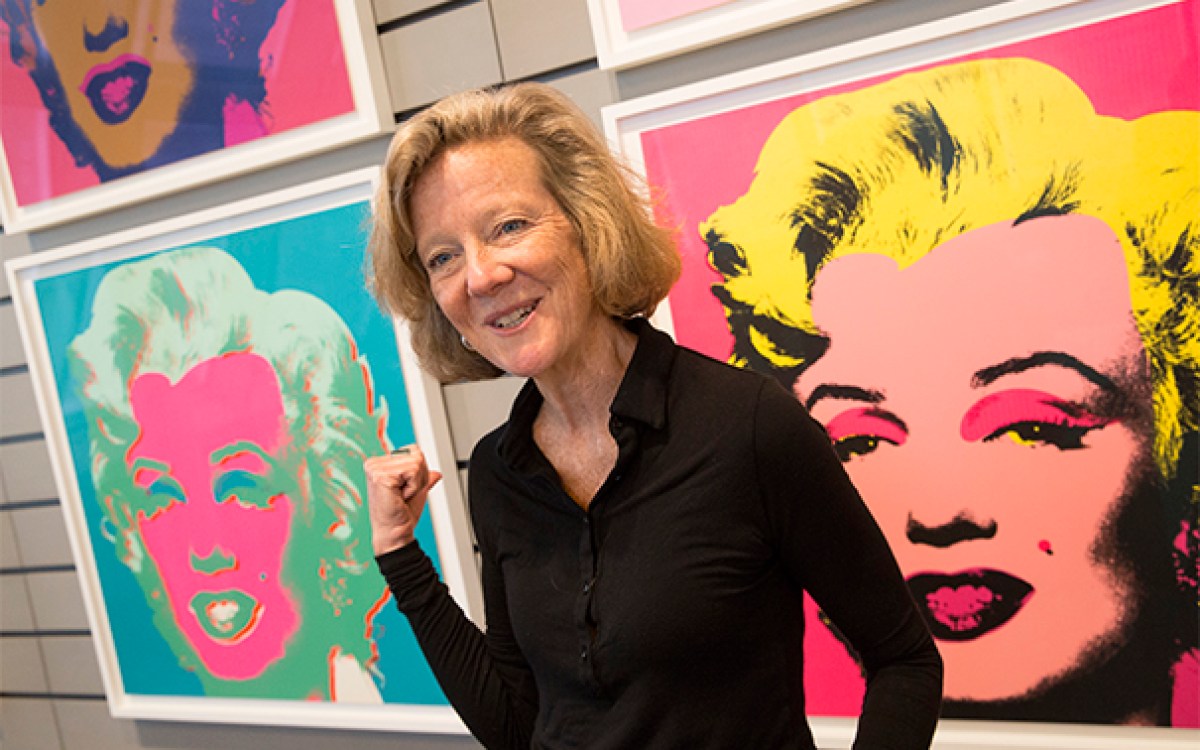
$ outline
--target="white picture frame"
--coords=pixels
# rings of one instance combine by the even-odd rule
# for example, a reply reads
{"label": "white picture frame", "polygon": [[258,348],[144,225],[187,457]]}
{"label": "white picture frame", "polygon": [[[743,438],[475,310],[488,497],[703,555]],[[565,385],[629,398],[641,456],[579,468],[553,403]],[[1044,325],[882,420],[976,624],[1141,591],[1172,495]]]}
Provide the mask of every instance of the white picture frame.
{"label": "white picture frame", "polygon": [[[419,368],[405,326],[380,312],[364,287],[365,225],[379,170],[367,168],[9,261],[4,265],[28,361],[110,712],[122,718],[464,734],[467,730],[440,691],[400,613],[396,612],[373,560],[362,575],[371,577],[370,596],[383,596],[368,613],[366,635],[379,658],[361,676],[374,681],[378,696],[355,693],[351,701],[280,699],[269,685],[250,698],[213,694],[182,672],[182,657],[135,600],[152,598],[115,557],[111,522],[98,517],[86,438],[81,433],[80,387],[65,370],[65,343],[90,323],[89,298],[112,269],[185,250],[215,248],[236,259],[257,286],[273,293],[299,290],[328,304],[350,329],[353,351],[363,353],[370,377],[368,392],[382,395],[387,411],[385,446],[416,442],[444,478],[432,491],[418,536],[462,610],[479,623],[483,616],[481,586],[440,383]],[[45,306],[39,296],[53,294],[83,289],[79,303]],[[355,524],[367,524],[365,486],[357,486],[358,508]],[[388,699],[390,688],[410,689],[419,699]],[[317,511],[315,493],[307,498],[311,515]],[[114,600],[130,605],[113,610]],[[385,659],[400,671],[390,674]],[[330,686],[338,684],[330,666]],[[130,643],[139,649],[131,658]]]}
{"label": "white picture frame", "polygon": [[587,0],[600,68],[619,69],[650,62],[797,21],[861,4],[870,0],[640,0],[637,7],[643,12],[651,8],[652,16],[642,21],[631,19],[628,11],[623,11],[621,0]]}

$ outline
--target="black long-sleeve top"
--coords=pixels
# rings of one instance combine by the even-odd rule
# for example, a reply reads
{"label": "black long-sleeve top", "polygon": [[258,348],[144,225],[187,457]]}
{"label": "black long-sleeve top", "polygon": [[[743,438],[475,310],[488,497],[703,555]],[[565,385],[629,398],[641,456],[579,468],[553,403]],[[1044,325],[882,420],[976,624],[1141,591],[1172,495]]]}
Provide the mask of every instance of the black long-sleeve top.
{"label": "black long-sleeve top", "polygon": [[637,321],[638,346],[611,408],[610,430],[620,449],[616,465],[586,511],[574,504],[531,435],[542,399],[529,382],[515,401],[509,422],[480,441],[471,459],[468,497],[481,554],[487,634],[465,619],[416,543],[378,558],[400,610],[407,615],[440,684],[470,730],[488,748],[814,748],[804,709],[802,591],[808,591],[860,654],[869,682],[854,748],[925,748],[930,742],[939,709],[942,671],[940,658],[883,536],[849,481],[823,430],[785,389],[763,376],[726,366],[674,345],[667,336]]}

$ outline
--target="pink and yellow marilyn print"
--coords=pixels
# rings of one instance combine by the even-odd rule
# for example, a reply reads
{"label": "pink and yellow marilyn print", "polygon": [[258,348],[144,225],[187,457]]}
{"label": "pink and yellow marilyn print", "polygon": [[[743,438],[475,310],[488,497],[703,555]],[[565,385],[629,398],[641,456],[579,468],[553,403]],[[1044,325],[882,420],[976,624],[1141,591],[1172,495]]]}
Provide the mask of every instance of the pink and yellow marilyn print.
{"label": "pink and yellow marilyn print", "polygon": [[[1172,593],[1173,575],[1196,577],[1169,542],[1196,532],[1170,515],[1187,504],[1170,488],[1200,480],[1185,459],[1196,432],[1195,406],[1183,394],[1197,383],[1197,342],[1163,320],[1196,314],[1195,279],[1178,283],[1138,269],[1195,268],[1200,87],[1195,80],[1197,3],[1190,0],[889,75],[776,100],[643,133],[642,147],[650,183],[664,187],[660,218],[681,232],[685,270],[669,301],[679,342],[713,356],[769,371],[784,380],[822,423],[891,543],[947,660],[947,698],[959,716],[1198,725],[1193,592]],[[810,710],[817,714],[856,714],[863,693],[858,669],[826,628],[808,628]],[[1090,706],[1076,716],[1051,709],[1055,702]],[[1193,632],[1173,632],[1181,603]],[[1133,695],[1132,682],[1159,696]],[[1143,571],[1160,570],[1156,584]]]}

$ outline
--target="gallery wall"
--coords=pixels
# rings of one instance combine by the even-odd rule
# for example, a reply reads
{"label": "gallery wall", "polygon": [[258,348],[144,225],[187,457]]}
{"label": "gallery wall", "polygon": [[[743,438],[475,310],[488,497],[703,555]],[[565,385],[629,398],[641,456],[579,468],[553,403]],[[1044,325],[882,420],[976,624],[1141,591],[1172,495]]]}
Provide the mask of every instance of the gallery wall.
{"label": "gallery wall", "polygon": [[[126,720],[110,717],[41,424],[38,419],[31,376],[21,344],[10,290],[0,275],[0,747],[10,750],[165,748],[318,748],[345,746],[368,748],[434,748],[479,747],[470,737],[459,735],[424,735]],[[615,80],[597,67],[585,0],[456,0],[375,0],[374,11],[392,105],[398,121],[444,95],[467,88],[519,80],[547,81],[567,92],[599,122],[599,108],[615,100]],[[5,260],[120,231],[380,163],[388,140],[383,136],[300,161],[30,233],[0,236],[0,256]],[[473,439],[503,419],[517,384],[504,382],[447,388],[447,405],[459,458],[464,461]]]}
{"label": "gallery wall", "polygon": [[[30,371],[18,335],[11,292],[0,277],[0,747],[12,750],[109,750],[141,748],[250,748],[302,750],[332,747],[425,749],[478,747],[470,737],[113,719],[109,714],[41,424],[37,414]],[[374,0],[375,17],[392,106],[400,122],[441,96],[468,88],[521,80],[543,81],[564,90],[600,125],[603,106],[999,3],[988,0],[877,0],[677,56],[613,72],[599,68],[586,0]],[[9,260],[381,162],[388,139],[375,138],[331,152],[32,233],[0,236],[0,259]],[[463,473],[473,441],[504,419],[518,382],[501,381],[445,386],[446,409],[459,468]],[[953,747],[1008,747],[990,742],[986,723],[975,738]],[[1096,747],[1116,747],[1101,729],[1095,729]]]}

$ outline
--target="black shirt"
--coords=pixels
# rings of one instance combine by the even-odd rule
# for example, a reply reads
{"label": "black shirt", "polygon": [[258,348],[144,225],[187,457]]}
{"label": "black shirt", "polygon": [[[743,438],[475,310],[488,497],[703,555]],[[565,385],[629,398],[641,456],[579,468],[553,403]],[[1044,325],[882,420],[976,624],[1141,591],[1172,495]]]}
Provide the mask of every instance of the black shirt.
{"label": "black shirt", "polygon": [[823,431],[793,396],[769,378],[721,364],[674,345],[666,335],[637,320],[638,347],[611,407],[610,429],[619,447],[618,461],[586,512],[573,503],[532,438],[532,426],[543,400],[531,380],[517,397],[508,423],[479,441],[472,456],[469,486],[471,513],[482,557],[487,633],[484,637],[461,615],[416,544],[380,557],[380,565],[445,692],[472,732],[489,748],[813,748],[804,710],[802,590],[807,590],[859,652],[869,678],[855,748],[924,748],[930,743],[940,701],[941,661],[884,538],[851,484]]}

